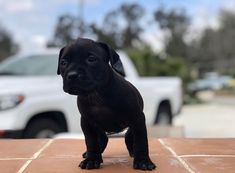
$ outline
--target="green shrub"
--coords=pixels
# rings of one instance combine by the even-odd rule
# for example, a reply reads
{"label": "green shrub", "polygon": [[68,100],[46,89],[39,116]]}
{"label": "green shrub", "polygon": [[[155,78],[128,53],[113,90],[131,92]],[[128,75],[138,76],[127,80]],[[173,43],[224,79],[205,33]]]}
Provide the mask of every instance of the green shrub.
{"label": "green shrub", "polygon": [[137,70],[141,76],[176,76],[181,77],[183,81],[187,82],[190,78],[189,71],[188,67],[186,63],[182,58],[178,57],[170,57],[168,56],[163,59],[158,55],[153,52],[150,48],[147,47],[143,49],[131,49],[126,51],[129,56],[135,65],[137,69]]}

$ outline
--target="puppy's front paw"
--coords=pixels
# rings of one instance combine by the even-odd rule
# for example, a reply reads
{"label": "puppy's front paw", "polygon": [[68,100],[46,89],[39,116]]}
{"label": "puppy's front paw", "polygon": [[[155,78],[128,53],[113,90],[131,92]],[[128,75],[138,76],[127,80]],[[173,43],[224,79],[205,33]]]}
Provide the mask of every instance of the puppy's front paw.
{"label": "puppy's front paw", "polygon": [[153,170],[157,167],[156,166],[149,158],[143,159],[139,159],[135,158],[134,161],[133,167],[134,169],[147,170]]}
{"label": "puppy's front paw", "polygon": [[87,152],[84,152],[82,155],[83,158],[87,158]]}
{"label": "puppy's front paw", "polygon": [[100,167],[101,162],[102,164],[102,159],[90,159],[88,158],[82,161],[81,162],[79,165],[80,168],[83,169],[99,169]]}

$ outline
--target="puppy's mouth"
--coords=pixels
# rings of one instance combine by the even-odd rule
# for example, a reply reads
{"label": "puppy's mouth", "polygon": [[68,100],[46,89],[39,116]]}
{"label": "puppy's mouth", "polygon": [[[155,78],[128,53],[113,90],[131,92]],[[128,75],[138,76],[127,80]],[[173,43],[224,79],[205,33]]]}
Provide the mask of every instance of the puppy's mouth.
{"label": "puppy's mouth", "polygon": [[96,88],[94,84],[90,83],[92,84],[84,85],[85,86],[81,85],[64,85],[64,87],[63,88],[66,93],[73,95],[86,95],[93,91]]}

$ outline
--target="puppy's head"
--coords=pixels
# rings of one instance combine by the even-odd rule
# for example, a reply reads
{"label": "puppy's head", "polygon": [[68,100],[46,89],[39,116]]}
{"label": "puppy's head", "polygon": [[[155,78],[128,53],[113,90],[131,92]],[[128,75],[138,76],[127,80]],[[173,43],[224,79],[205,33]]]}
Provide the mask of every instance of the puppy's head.
{"label": "puppy's head", "polygon": [[114,50],[104,43],[97,42],[91,41],[93,40],[80,38],[60,50],[57,74],[61,74],[63,81],[63,87],[64,91],[70,94],[75,95],[86,95],[100,87],[104,86],[108,82],[110,77],[111,72],[109,62],[114,70],[120,74],[124,76],[125,75],[124,70],[122,64],[118,55]]}

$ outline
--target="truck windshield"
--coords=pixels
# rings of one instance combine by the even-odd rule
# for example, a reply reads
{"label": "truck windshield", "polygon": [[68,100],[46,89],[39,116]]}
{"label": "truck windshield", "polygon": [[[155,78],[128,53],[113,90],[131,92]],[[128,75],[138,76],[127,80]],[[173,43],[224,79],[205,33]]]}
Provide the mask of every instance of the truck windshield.
{"label": "truck windshield", "polygon": [[57,55],[38,55],[36,56],[30,56],[21,58],[17,57],[12,58],[5,61],[0,64],[0,75],[22,75],[33,76],[52,75],[56,75],[56,73],[58,61]]}

